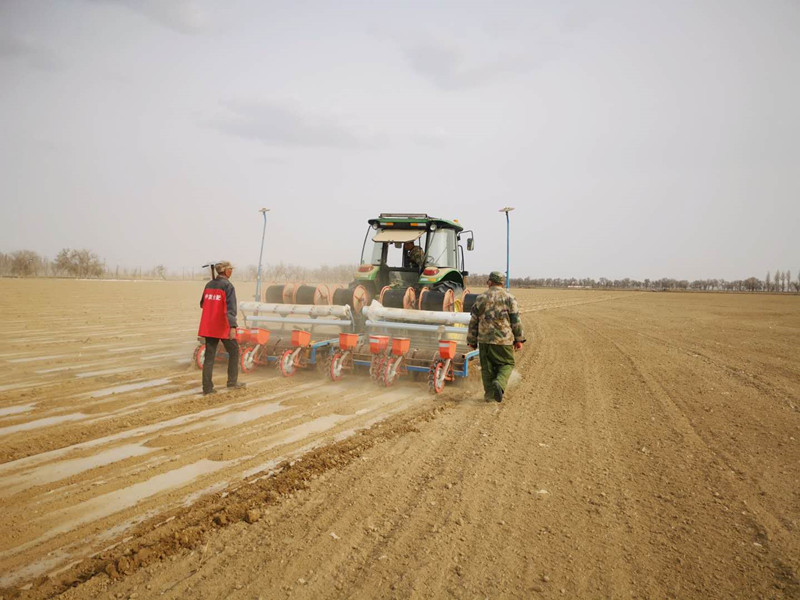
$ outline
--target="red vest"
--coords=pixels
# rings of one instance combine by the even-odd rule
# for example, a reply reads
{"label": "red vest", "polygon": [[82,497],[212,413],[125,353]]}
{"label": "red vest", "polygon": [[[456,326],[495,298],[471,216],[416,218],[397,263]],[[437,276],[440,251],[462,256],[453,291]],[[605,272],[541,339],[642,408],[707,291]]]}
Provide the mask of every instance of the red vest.
{"label": "red vest", "polygon": [[227,299],[225,291],[220,289],[207,288],[203,294],[202,314],[198,334],[200,336],[227,339],[230,335],[230,328],[227,316]]}

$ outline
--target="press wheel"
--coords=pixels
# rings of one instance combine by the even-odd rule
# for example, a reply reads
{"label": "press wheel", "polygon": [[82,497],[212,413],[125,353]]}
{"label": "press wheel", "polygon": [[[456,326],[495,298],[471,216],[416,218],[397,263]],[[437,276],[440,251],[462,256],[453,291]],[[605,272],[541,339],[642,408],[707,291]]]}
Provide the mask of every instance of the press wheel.
{"label": "press wheel", "polygon": [[279,359],[279,366],[282,376],[289,377],[295,374],[296,370],[296,367],[294,363],[294,349],[285,350]]}

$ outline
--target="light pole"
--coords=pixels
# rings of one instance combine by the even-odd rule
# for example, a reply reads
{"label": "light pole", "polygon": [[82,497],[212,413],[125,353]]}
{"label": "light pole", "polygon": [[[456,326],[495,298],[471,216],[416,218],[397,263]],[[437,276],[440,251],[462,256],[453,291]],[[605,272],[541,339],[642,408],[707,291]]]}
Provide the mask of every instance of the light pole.
{"label": "light pole", "polygon": [[261,276],[262,264],[263,250],[267,218],[266,214],[270,209],[266,208],[262,208],[258,211],[263,215],[263,224],[261,245],[258,266],[256,287],[255,296],[255,302],[261,302]]}
{"label": "light pole", "polygon": [[501,209],[500,208],[499,212],[504,212],[506,216],[507,226],[507,257],[506,280],[506,288],[508,291],[510,284],[510,225],[509,212],[515,209],[512,207],[505,207]]}

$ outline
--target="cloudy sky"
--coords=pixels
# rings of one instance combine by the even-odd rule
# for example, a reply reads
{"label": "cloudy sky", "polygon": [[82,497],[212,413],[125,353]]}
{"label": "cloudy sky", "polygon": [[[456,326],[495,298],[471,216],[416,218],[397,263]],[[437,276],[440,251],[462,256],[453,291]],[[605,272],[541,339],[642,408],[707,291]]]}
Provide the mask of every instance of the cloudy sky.
{"label": "cloudy sky", "polygon": [[0,252],[29,248],[52,258],[63,247],[91,248],[112,265],[149,268],[160,263],[178,270],[225,257],[241,265],[257,263],[262,223],[258,208],[269,207],[265,262],[310,265],[357,263],[368,219],[382,212],[421,212],[457,220],[475,232],[476,248],[467,258],[470,271],[505,269],[505,216],[497,210],[511,205],[511,276],[740,278],[800,267],[800,3],[796,0],[420,1],[248,0],[1,0],[0,5]]}

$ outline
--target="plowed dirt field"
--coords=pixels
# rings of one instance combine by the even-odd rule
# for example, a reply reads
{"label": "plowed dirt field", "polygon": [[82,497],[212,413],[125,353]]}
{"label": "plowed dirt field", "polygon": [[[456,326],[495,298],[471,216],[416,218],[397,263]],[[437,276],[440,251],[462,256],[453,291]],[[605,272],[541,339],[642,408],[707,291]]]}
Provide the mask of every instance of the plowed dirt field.
{"label": "plowed dirt field", "polygon": [[[309,369],[287,379],[269,367],[242,377],[248,388],[201,397],[199,371],[191,365],[203,282],[150,282],[2,280],[0,372],[0,598],[65,598],[800,598],[800,296],[516,290],[529,342],[518,355],[517,374],[504,404],[485,403],[476,376],[432,397],[422,381],[407,380],[383,389],[361,376],[333,384]],[[253,284],[236,284],[240,299],[251,297]],[[215,370],[217,385],[224,384],[224,365]]]}

